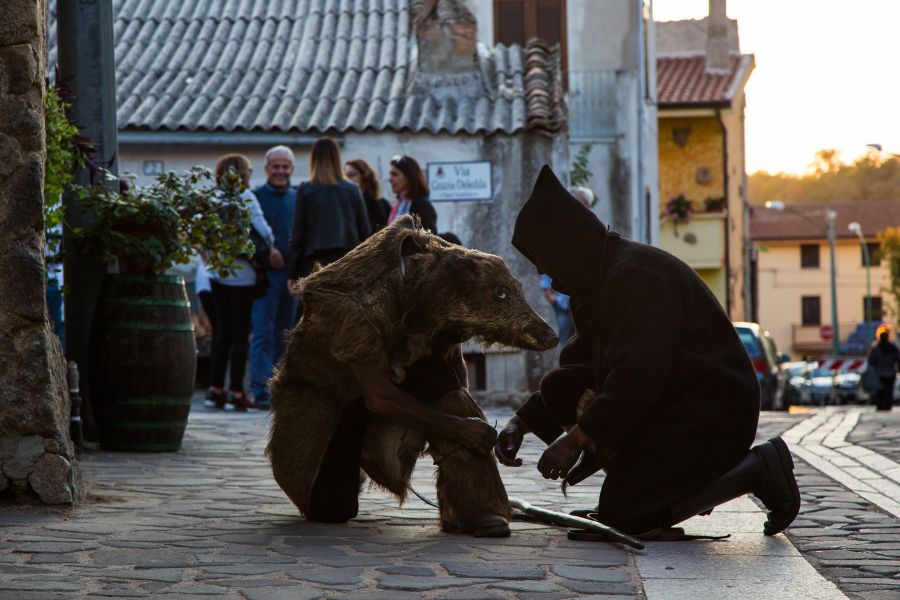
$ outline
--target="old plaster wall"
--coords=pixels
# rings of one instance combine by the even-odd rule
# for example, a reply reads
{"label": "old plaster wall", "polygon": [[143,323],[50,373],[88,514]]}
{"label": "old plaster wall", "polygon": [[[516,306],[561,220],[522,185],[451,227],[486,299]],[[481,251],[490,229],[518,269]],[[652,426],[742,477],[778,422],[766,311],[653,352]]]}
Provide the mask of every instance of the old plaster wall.
{"label": "old plaster wall", "polygon": [[78,469],[69,435],[69,402],[65,379],[65,363],[60,344],[49,323],[44,291],[46,285],[42,207],[42,194],[45,154],[43,115],[45,48],[45,0],[4,0],[0,5],[0,496],[18,501],[36,499],[53,504],[74,502],[78,495]]}

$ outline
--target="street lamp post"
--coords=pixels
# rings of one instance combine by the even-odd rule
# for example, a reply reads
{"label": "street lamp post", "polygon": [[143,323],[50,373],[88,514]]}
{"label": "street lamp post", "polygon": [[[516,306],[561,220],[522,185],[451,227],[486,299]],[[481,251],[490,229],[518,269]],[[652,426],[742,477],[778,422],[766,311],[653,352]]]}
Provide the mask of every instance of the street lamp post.
{"label": "street lamp post", "polygon": [[866,327],[868,332],[868,321],[874,320],[872,311],[871,300],[872,298],[871,293],[870,276],[871,258],[868,250],[868,246],[865,240],[860,223],[853,222],[848,225],[848,229],[859,237],[862,249],[864,263],[866,274],[866,282],[865,317]]}
{"label": "street lamp post", "polygon": [[837,212],[831,209],[826,209],[825,214],[827,220],[825,224],[818,220],[812,218],[804,213],[786,205],[783,201],[777,200],[765,202],[765,207],[768,209],[795,214],[812,224],[818,229],[825,234],[829,245],[830,271],[831,315],[832,333],[832,352],[834,357],[840,357],[840,334],[837,313],[836,273],[835,252],[835,223]]}

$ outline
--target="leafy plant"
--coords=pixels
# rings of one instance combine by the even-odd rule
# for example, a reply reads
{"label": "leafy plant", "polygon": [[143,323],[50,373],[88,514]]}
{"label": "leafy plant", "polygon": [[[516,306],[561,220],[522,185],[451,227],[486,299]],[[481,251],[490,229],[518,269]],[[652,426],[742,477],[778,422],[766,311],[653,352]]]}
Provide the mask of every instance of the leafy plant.
{"label": "leafy plant", "polygon": [[665,210],[665,215],[673,219],[677,223],[682,222],[689,223],[693,212],[693,202],[687,199],[682,193],[677,196],[673,197],[667,202]]}
{"label": "leafy plant", "polygon": [[710,197],[706,199],[705,198],[704,203],[706,212],[720,212],[723,210],[725,203],[725,197]]}
{"label": "leafy plant", "polygon": [[62,194],[67,191],[81,191],[80,187],[72,185],[77,168],[83,164],[83,157],[78,147],[79,129],[69,121],[65,113],[67,105],[60,97],[57,86],[49,86],[44,100],[44,114],[46,134],[46,157],[44,191],[44,214],[45,232],[51,257],[58,253],[60,244],[59,227],[64,221],[64,207],[62,203]]}
{"label": "leafy plant", "polygon": [[877,238],[881,245],[880,251],[882,259],[887,261],[889,266],[889,292],[893,299],[895,316],[900,310],[900,227],[888,227],[878,233]]}
{"label": "leafy plant", "polygon": [[591,146],[587,145],[583,145],[579,150],[572,164],[570,175],[570,181],[573,186],[585,186],[594,174],[588,169],[588,158],[591,152]]}
{"label": "leafy plant", "polygon": [[[159,175],[153,184],[145,186],[125,185],[115,192],[99,183],[94,185],[82,200],[83,208],[93,211],[95,219],[90,227],[75,231],[80,248],[111,263],[117,261],[122,271],[160,274],[175,263],[188,263],[195,248],[202,249],[209,269],[224,274],[228,273],[235,257],[252,255],[254,247],[249,237],[250,211],[245,200],[241,197],[242,183],[239,175],[232,170],[224,175],[218,185],[209,170],[203,167],[193,167],[184,173],[169,172]],[[104,171],[104,177],[118,179],[114,174]]]}

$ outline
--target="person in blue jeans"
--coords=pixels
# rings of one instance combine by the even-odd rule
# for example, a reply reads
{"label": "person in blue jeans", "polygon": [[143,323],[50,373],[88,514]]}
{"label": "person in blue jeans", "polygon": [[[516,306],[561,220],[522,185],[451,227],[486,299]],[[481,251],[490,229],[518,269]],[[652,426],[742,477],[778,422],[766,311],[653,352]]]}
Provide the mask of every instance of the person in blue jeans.
{"label": "person in blue jeans", "polygon": [[271,401],[268,380],[284,351],[286,331],[291,328],[296,307],[296,300],[290,295],[287,285],[287,272],[284,259],[288,254],[296,195],[296,189],[290,185],[294,167],[294,154],[287,146],[275,146],[267,151],[265,158],[266,183],[253,190],[260,203],[266,220],[270,225],[275,237],[274,249],[266,269],[269,283],[267,294],[254,302],[252,314],[251,363],[250,387],[257,406],[262,409],[270,409]]}
{"label": "person in blue jeans", "polygon": [[552,306],[557,327],[557,332],[560,346],[564,346],[567,341],[574,333],[574,327],[569,305],[569,297],[565,294],[553,290],[551,286],[553,280],[547,275],[543,273],[540,277],[540,286],[544,293],[545,297]]}
{"label": "person in blue jeans", "polygon": [[[564,346],[574,333],[574,326],[569,304],[569,296],[560,292],[555,291],[552,287],[552,279],[544,273],[540,278],[540,286],[547,300],[553,307],[560,347]],[[569,190],[573,197],[582,203],[586,208],[591,209],[595,200],[593,192],[588,187],[576,186]]]}

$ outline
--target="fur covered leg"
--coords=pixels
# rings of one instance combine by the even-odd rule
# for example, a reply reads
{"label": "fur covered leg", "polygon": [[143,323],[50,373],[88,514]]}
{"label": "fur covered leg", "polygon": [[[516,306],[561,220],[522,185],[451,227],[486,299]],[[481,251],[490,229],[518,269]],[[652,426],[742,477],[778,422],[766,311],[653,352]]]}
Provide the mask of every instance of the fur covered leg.
{"label": "fur covered leg", "polygon": [[[500,476],[496,460],[493,454],[481,455],[467,449],[453,441],[433,436],[429,439],[430,451],[438,467],[437,490],[441,513],[441,526],[446,531],[471,532],[478,536],[509,535],[508,522],[511,513],[505,487]],[[484,414],[466,390],[461,389],[449,393],[438,402],[437,407],[448,414],[463,417],[474,417],[486,420]]]}
{"label": "fur covered leg", "polygon": [[375,483],[393,493],[401,503],[405,500],[411,475],[417,460],[425,449],[426,439],[424,433],[391,422],[373,413],[368,420],[363,441],[361,465],[364,471]]}

